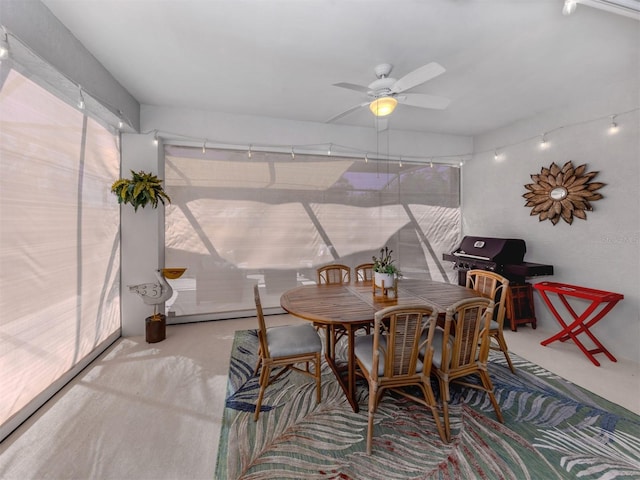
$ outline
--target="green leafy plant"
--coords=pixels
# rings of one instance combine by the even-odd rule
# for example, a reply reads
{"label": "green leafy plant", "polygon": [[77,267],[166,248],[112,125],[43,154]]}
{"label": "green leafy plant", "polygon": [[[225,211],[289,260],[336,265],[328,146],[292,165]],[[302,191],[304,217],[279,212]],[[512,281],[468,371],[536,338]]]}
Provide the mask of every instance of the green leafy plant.
{"label": "green leafy plant", "polygon": [[373,271],[375,272],[389,274],[400,274],[399,268],[395,265],[391,255],[394,252],[386,246],[380,249],[380,257],[372,256],[373,264]]}
{"label": "green leafy plant", "polygon": [[157,208],[159,200],[164,206],[165,202],[171,203],[170,197],[165,193],[161,184],[162,180],[155,175],[142,171],[136,172],[131,170],[132,178],[121,178],[115,181],[111,188],[111,192],[116,195],[120,204],[125,204],[129,203],[134,206],[136,212],[139,206],[144,208],[147,204],[151,204],[152,208]]}

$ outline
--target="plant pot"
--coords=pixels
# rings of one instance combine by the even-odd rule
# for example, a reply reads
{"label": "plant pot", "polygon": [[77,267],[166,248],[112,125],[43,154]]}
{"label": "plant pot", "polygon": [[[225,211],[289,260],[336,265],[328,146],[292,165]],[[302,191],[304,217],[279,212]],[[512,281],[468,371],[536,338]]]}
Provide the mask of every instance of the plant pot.
{"label": "plant pot", "polygon": [[163,314],[156,314],[158,315],[148,317],[145,319],[146,343],[156,343],[162,341],[166,338],[166,316]]}
{"label": "plant pot", "polygon": [[376,272],[374,272],[374,278],[375,286],[386,289],[393,289],[395,284],[395,274],[391,274]]}

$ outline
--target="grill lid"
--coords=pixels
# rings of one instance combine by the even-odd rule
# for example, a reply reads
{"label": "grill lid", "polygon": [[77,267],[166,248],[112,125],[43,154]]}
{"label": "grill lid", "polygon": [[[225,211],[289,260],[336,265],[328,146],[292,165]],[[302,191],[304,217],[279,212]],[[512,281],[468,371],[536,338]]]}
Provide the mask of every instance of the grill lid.
{"label": "grill lid", "polygon": [[522,263],[526,252],[526,245],[524,240],[520,239],[511,239],[484,237],[465,236],[460,245],[452,254],[459,258],[470,258],[493,262],[497,264],[517,264]]}

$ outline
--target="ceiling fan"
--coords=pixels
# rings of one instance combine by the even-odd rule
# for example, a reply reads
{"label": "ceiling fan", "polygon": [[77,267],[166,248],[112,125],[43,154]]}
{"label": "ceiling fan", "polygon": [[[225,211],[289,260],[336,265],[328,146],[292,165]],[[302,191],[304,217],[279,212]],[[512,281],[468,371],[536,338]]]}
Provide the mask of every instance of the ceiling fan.
{"label": "ceiling fan", "polygon": [[368,101],[356,105],[330,118],[326,123],[330,123],[351,113],[362,107],[368,106],[374,115],[378,117],[389,115],[398,103],[415,107],[441,110],[446,108],[451,103],[449,99],[438,96],[416,93],[403,93],[440,75],[447,70],[436,62],[432,62],[418,68],[407,74],[398,80],[389,76],[393,68],[392,64],[380,64],[373,69],[378,79],[366,86],[343,82],[334,84],[335,86],[365,93],[368,97]]}

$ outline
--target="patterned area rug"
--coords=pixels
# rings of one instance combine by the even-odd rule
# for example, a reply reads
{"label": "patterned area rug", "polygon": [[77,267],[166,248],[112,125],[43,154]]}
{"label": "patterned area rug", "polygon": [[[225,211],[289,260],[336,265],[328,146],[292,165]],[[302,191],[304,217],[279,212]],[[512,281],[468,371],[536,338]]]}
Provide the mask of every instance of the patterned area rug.
{"label": "patterned area rug", "polygon": [[372,456],[366,455],[367,403],[368,389],[365,382],[358,382],[360,413],[353,413],[330,369],[324,364],[322,382],[322,402],[316,405],[313,381],[298,373],[288,372],[266,390],[259,422],[252,421],[258,390],[258,378],[253,376],[258,346],[256,331],[237,331],[232,352],[227,395],[215,479],[232,479],[490,479],[640,479],[640,417],[512,354],[518,375],[510,373],[502,354],[492,354],[489,370],[505,421],[504,425],[497,422],[491,405],[485,395],[472,389],[453,388],[450,412],[453,440],[447,445],[440,440],[429,410],[392,393],[385,393],[376,415]]}

